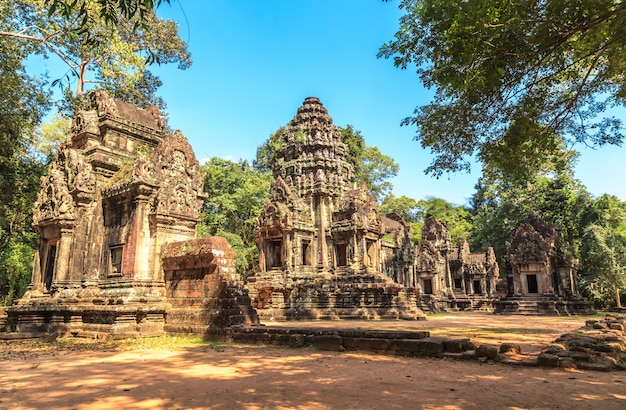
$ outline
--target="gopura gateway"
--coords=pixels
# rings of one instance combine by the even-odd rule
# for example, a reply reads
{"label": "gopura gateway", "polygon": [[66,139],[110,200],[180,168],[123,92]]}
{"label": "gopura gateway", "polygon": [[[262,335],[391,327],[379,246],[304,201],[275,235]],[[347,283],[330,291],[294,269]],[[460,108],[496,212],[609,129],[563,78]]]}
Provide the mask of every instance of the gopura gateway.
{"label": "gopura gateway", "polygon": [[535,314],[594,314],[593,305],[579,294],[577,272],[578,261],[571,255],[565,252],[560,235],[553,225],[546,222],[535,212],[531,212],[528,217],[518,222],[513,232],[511,242],[506,243],[506,275],[508,289],[507,296],[496,303],[496,313]]}

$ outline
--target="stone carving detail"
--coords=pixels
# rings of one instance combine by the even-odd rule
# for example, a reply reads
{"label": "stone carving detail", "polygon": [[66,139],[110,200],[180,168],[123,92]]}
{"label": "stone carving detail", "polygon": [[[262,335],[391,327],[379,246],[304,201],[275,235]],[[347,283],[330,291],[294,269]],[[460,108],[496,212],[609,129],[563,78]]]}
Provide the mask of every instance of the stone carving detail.
{"label": "stone carving detail", "polygon": [[430,241],[426,241],[422,240],[418,246],[418,252],[415,261],[415,265],[416,271],[421,272],[436,274],[439,268],[439,262],[442,258],[439,252]]}
{"label": "stone carving detail", "polygon": [[203,193],[204,176],[199,170],[199,165],[188,142],[179,130],[165,137],[154,153],[152,159],[155,164],[153,168],[143,160],[136,162],[134,176],[139,179],[159,181],[160,186],[153,209],[155,213],[163,215],[177,215],[195,219],[199,218],[203,199]]}
{"label": "stone carving detail", "polygon": [[513,234],[512,241],[506,243],[507,253],[511,262],[519,264],[535,262],[540,263],[547,263],[549,254],[555,244],[556,232],[555,228],[547,223],[536,214],[538,213],[532,212],[526,220],[518,223]]}
{"label": "stone carving detail", "polygon": [[75,204],[72,196],[70,195],[66,181],[62,171],[55,167],[53,162],[47,176],[41,176],[41,188],[34,206],[33,220],[35,224],[54,219],[74,219],[74,210]]}
{"label": "stone carving detail", "polygon": [[[268,199],[255,225],[256,242],[259,248],[260,270],[250,281],[250,291],[262,315],[272,315],[301,317],[323,313],[338,316],[371,314],[378,317],[421,317],[422,313],[414,306],[409,305],[400,285],[392,281],[393,273],[411,263],[402,258],[413,253],[409,242],[397,245],[408,236],[404,231],[388,237],[385,241],[387,248],[381,250],[385,228],[374,199],[369,194],[366,186],[350,189],[354,171],[348,160],[349,149],[342,139],[340,130],[332,124],[331,118],[319,99],[311,97],[306,99],[287,128],[281,132],[282,146],[276,153],[276,162],[273,169],[274,181],[271,185]],[[396,222],[388,226],[402,230],[404,225]],[[357,314],[353,310],[362,302],[364,307]],[[354,286],[358,282],[367,292]]]}
{"label": "stone carving detail", "polygon": [[116,104],[114,99],[108,95],[104,90],[96,89],[90,93],[90,98],[91,104],[96,110],[98,116],[111,115],[116,117],[120,115]]}
{"label": "stone carving detail", "polygon": [[100,134],[100,130],[98,124],[98,116],[96,111],[79,111],[77,115],[73,118],[72,124],[71,131],[74,135],[86,132],[94,134]]}
{"label": "stone carving detail", "polygon": [[533,310],[537,313],[556,314],[588,314],[593,312],[592,304],[580,296],[578,292],[578,281],[576,270],[578,262],[562,249],[558,234],[554,226],[545,221],[535,212],[531,212],[527,218],[518,222],[513,232],[512,240],[506,243],[506,249],[507,295],[496,304],[496,311],[504,313],[518,313]]}
{"label": "stone carving detail", "polygon": [[48,175],[40,178],[41,188],[34,206],[33,220],[36,224],[46,220],[63,219],[70,220],[75,218],[75,195],[82,193],[93,194],[95,187],[95,177],[90,164],[84,161],[84,157],[65,144],[58,153],[55,160],[50,166]]}

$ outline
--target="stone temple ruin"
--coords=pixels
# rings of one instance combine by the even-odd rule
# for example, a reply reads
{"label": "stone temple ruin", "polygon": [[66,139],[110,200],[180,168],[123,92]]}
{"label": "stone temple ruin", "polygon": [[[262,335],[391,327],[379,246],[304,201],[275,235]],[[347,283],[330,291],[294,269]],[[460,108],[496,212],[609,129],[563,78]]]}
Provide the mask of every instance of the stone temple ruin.
{"label": "stone temple ruin", "polygon": [[594,314],[592,303],[579,296],[576,269],[579,262],[564,251],[559,235],[554,226],[541,219],[534,211],[527,218],[517,223],[511,241],[507,243],[506,269],[508,290],[507,297],[496,303],[496,313],[543,314]]}
{"label": "stone temple ruin", "polygon": [[433,218],[428,218],[425,222],[422,232],[422,241],[418,244],[414,262],[415,270],[415,281],[413,285],[417,285],[421,291],[419,302],[423,308],[433,312],[444,310],[492,310],[493,304],[497,299],[496,292],[496,281],[499,275],[499,269],[493,249],[489,247],[486,252],[481,254],[471,253],[468,243],[464,240],[456,247],[451,247],[449,229],[445,224]]}
{"label": "stone temple ruin", "polygon": [[492,249],[485,255],[472,255],[466,242],[457,249],[451,249],[449,231],[445,225],[433,219],[425,224],[422,243],[416,247],[412,244],[410,227],[398,215],[381,216],[366,187],[353,185],[353,167],[347,160],[349,152],[326,109],[316,97],[306,99],[282,136],[282,146],[276,153],[277,161],[269,196],[256,225],[256,239],[260,254],[260,271],[249,280],[249,292],[260,318],[279,320],[313,318],[423,318],[422,309],[433,311],[444,309],[490,309],[493,305],[498,268]]}
{"label": "stone temple ruin", "polygon": [[[73,121],[71,134],[59,151],[46,176],[42,177],[41,189],[34,207],[34,225],[39,238],[31,283],[25,296],[14,306],[7,309],[8,331],[32,333],[65,331],[74,334],[106,333],[113,336],[152,335],[162,334],[173,285],[178,283],[165,276],[196,269],[195,277],[214,274],[221,278],[211,282],[233,282],[238,279],[233,267],[205,256],[230,252],[229,244],[219,243],[223,249],[206,248],[211,243],[193,244],[204,196],[204,177],[190,145],[180,131],[168,133],[165,128],[165,122],[154,107],[144,110],[108,96],[103,90],[91,92],[89,109],[78,112]],[[181,256],[180,251],[170,255],[164,250],[167,244],[182,241],[190,250],[202,245],[204,257],[201,261],[176,265],[166,258],[168,265],[164,271],[163,256]],[[193,282],[187,274],[182,276],[186,282]]]}
{"label": "stone temple ruin", "polygon": [[349,153],[346,144],[342,142],[340,130],[334,126],[326,110],[317,98],[307,98],[282,136],[282,147],[276,152],[275,179],[270,188],[269,198],[262,210],[255,227],[261,270],[249,280],[249,291],[255,307],[261,318],[287,319],[324,318],[423,318],[424,314],[416,306],[413,291],[397,283],[383,273],[390,254],[401,269],[412,260],[395,257],[402,252],[395,240],[383,241],[386,225],[366,187],[352,186],[354,167],[346,160]]}
{"label": "stone temple ruin", "polygon": [[1,338],[51,334],[118,337],[159,335],[165,332],[211,335],[235,325],[258,323],[259,317],[266,320],[315,319],[424,319],[425,313],[446,310],[494,310],[504,313],[524,313],[527,305],[539,306],[540,313],[588,313],[591,306],[576,293],[575,261],[560,250],[555,230],[534,215],[517,225],[513,241],[508,245],[507,274],[510,295],[499,303],[495,292],[499,269],[492,249],[473,255],[466,241],[452,247],[448,226],[432,218],[425,220],[420,244],[411,243],[411,228],[396,214],[381,216],[366,186],[354,184],[348,148],[319,99],[308,97],[282,135],[282,146],[277,151],[269,195],[254,228],[259,252],[259,269],[244,288],[235,269],[234,254],[227,241],[219,237],[194,239],[205,195],[203,191],[204,175],[186,138],[178,131],[168,132],[157,108],[140,109],[96,90],[90,94],[90,106],[75,116],[70,134],[42,181],[33,216],[38,242],[31,283],[25,295],[0,318]]}

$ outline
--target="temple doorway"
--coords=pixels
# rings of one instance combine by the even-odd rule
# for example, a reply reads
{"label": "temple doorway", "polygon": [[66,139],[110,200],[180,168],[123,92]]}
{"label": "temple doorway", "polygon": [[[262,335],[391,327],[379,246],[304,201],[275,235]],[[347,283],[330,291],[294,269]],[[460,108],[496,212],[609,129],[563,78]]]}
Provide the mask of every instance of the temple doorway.
{"label": "temple doorway", "polygon": [[57,250],[56,244],[49,246],[46,261],[45,271],[44,278],[44,284],[46,291],[50,291],[54,273],[56,254],[56,248]]}
{"label": "temple doorway", "polygon": [[532,293],[537,294],[538,292],[539,294],[538,289],[537,275],[534,274],[530,275],[526,275],[528,288],[528,293]]}

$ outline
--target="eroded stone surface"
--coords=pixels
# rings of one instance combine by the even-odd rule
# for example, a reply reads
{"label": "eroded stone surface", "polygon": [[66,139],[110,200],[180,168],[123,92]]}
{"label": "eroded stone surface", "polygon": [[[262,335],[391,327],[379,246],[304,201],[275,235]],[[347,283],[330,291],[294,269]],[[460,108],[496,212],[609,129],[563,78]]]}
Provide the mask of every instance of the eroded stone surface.
{"label": "eroded stone surface", "polygon": [[41,189],[34,207],[33,220],[39,238],[31,283],[25,296],[14,306],[7,309],[9,332],[65,332],[80,335],[109,335],[113,337],[162,334],[167,307],[161,252],[166,243],[194,238],[204,196],[203,187],[204,177],[190,145],[179,130],[169,134],[165,129],[165,123],[154,106],[144,110],[113,98],[100,89],[90,93],[91,106],[74,117],[71,134],[61,147],[46,176],[41,178]]}
{"label": "eroded stone surface", "polygon": [[544,221],[536,212],[531,212],[528,217],[517,224],[514,230],[511,242],[507,242],[506,270],[508,287],[506,296],[496,304],[496,312],[531,315],[536,314],[594,314],[592,303],[584,299],[578,292],[578,280],[576,270],[579,262],[563,249],[559,235],[554,226]]}

